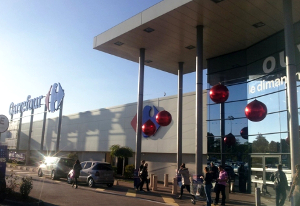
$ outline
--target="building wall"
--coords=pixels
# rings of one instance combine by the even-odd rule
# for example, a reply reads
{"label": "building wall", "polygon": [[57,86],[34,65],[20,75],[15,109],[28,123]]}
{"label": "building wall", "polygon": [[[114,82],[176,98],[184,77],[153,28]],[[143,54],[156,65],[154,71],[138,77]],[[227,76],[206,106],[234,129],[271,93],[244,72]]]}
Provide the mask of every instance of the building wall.
{"label": "building wall", "polygon": [[[136,137],[135,132],[130,123],[136,114],[137,107],[136,103],[122,105],[98,110],[82,112],[66,116],[63,116],[59,149],[60,147],[60,154],[65,155],[72,151],[78,152],[80,160],[87,160],[92,159],[105,161],[105,153],[110,151],[109,147],[115,144],[129,147],[135,152]],[[166,110],[172,115],[172,121],[169,126],[160,127],[154,136],[146,138],[142,137],[142,152],[145,156],[147,160],[152,166],[150,171],[158,171],[162,176],[167,171],[173,173],[176,168],[177,138],[177,95],[149,100],[144,101],[144,105],[155,106],[159,111]],[[195,99],[195,92],[183,94],[183,124],[182,128],[183,136],[183,160],[192,167],[195,161],[195,108],[196,104]],[[47,119],[46,125],[44,145],[44,153],[48,153],[55,150],[56,146],[58,123],[58,118]],[[33,124],[30,148],[32,152],[40,150],[43,121],[34,121]],[[28,140],[30,123],[23,123],[21,128],[20,145],[20,150],[24,152],[28,149]],[[206,152],[206,103],[203,106],[203,135],[204,139],[203,144],[204,155]],[[10,125],[10,130],[14,137],[5,139],[6,142],[16,140],[17,136],[16,132],[18,128],[18,120]],[[129,158],[129,164],[134,164],[134,158]],[[206,101],[206,90],[203,95],[204,103]],[[149,115],[153,116],[153,108]]]}

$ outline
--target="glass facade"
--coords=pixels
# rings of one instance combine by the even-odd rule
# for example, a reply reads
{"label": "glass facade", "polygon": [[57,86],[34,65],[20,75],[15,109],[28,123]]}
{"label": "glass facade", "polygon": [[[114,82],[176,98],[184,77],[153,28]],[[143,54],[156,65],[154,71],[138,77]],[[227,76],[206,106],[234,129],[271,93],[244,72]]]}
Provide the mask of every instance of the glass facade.
{"label": "glass facade", "polygon": [[[282,31],[244,50],[213,58],[208,60],[207,80],[208,84],[207,88],[210,89],[215,85],[220,83],[226,86],[229,91],[229,97],[224,104],[224,120],[221,122],[221,104],[216,104],[211,100],[208,91],[208,113],[207,117],[208,161],[221,162],[222,155],[225,163],[237,168],[242,164],[251,168],[257,168],[260,173],[264,172],[264,176],[268,171],[262,168],[276,168],[277,164],[282,164],[284,169],[290,170],[290,149],[288,137],[287,93],[286,88],[286,70],[284,52],[284,36]],[[256,99],[265,104],[267,108],[267,114],[265,118],[259,122],[255,122],[248,120],[245,114],[245,106]],[[296,72],[298,100],[298,108],[300,108],[299,100],[300,74],[300,22],[294,25],[295,31],[295,48],[297,72]],[[236,143],[232,145],[226,145],[224,142],[224,149],[222,153],[220,147],[221,141],[221,125],[224,121],[225,137],[231,132],[235,137]],[[240,131],[247,126],[248,129],[248,137],[242,137]]]}

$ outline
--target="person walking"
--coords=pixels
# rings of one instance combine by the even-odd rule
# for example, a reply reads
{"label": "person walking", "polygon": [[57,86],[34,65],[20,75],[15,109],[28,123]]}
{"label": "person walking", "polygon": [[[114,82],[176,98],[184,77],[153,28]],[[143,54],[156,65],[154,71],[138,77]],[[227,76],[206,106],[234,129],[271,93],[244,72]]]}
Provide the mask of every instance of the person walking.
{"label": "person walking", "polygon": [[220,165],[218,168],[219,170],[219,176],[217,180],[217,182],[215,186],[216,196],[215,200],[214,205],[218,205],[220,192],[222,193],[222,198],[221,205],[225,205],[225,201],[226,197],[225,192],[226,183],[228,179],[228,175],[226,171],[224,170],[223,166]]}
{"label": "person walking", "polygon": [[147,191],[151,191],[149,189],[148,174],[148,163],[145,163],[141,171],[141,176],[140,174],[141,181],[139,187],[140,187],[140,191],[144,191],[143,188],[144,183],[146,182],[146,185]]}
{"label": "person walking", "polygon": [[141,164],[139,167],[138,174],[140,181],[139,182],[136,186],[136,190],[139,190],[140,186],[142,182],[142,175],[144,164],[145,164],[145,160],[143,160],[142,159]]}
{"label": "person walking", "polygon": [[289,200],[292,196],[293,197],[294,205],[296,206],[300,205],[300,166],[299,164],[295,166],[296,172],[294,177],[293,178],[291,188],[288,196]]}
{"label": "person walking", "polygon": [[80,170],[82,170],[81,164],[80,164],[79,160],[76,160],[74,165],[73,166],[73,182],[72,186],[73,188],[75,183],[75,187],[77,190],[78,186],[77,178],[79,178],[80,172]]}
{"label": "person walking", "polygon": [[212,201],[211,198],[211,190],[212,186],[213,174],[209,171],[208,167],[205,167],[204,170],[205,176],[200,176],[201,179],[203,179],[204,189],[206,196],[207,202],[207,206],[211,206]]}
{"label": "person walking", "polygon": [[[183,190],[185,187],[190,194],[190,185],[189,172],[188,168],[185,167],[185,163],[182,163],[179,170],[178,169],[178,174],[180,174],[182,178],[181,192],[179,196],[176,198],[181,199],[182,199],[183,191]],[[192,195],[192,198],[195,199],[194,195]]]}
{"label": "person walking", "polygon": [[277,166],[278,170],[270,176],[272,182],[273,180],[274,182],[274,188],[276,192],[276,206],[283,206],[286,198],[286,191],[288,187],[287,179],[285,174],[282,170],[282,165],[280,164]]}

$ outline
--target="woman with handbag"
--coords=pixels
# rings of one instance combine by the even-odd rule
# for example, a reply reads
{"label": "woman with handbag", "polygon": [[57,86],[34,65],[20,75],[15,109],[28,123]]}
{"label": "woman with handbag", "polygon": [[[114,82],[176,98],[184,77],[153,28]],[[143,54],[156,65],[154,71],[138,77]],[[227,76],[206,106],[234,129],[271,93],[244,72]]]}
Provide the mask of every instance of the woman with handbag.
{"label": "woman with handbag", "polygon": [[200,176],[201,179],[203,179],[204,189],[206,196],[207,202],[207,206],[211,206],[212,201],[211,198],[211,190],[212,186],[213,174],[209,171],[208,167],[205,167],[204,170],[205,176]]}
{"label": "woman with handbag", "polygon": [[75,164],[73,166],[73,182],[72,186],[73,188],[75,183],[75,187],[77,190],[78,186],[77,179],[78,178],[80,174],[80,170],[82,170],[82,168],[80,164],[79,160],[76,160]]}

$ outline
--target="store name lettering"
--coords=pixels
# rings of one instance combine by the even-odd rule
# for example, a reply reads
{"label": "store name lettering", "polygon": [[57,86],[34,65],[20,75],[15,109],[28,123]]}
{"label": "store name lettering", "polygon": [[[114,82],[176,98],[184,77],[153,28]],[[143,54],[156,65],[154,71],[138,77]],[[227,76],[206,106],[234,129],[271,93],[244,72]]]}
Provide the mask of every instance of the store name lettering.
{"label": "store name lettering", "polygon": [[31,96],[29,95],[28,94],[27,101],[22,102],[17,104],[14,104],[13,101],[10,105],[9,112],[10,115],[17,114],[17,113],[27,111],[31,109],[36,109],[41,107],[41,100],[44,96],[42,95],[38,97],[31,99]]}
{"label": "store name lettering", "polygon": [[[254,93],[257,91],[259,92],[264,90],[278,87],[285,84],[287,81],[287,77],[285,76],[282,77],[274,79],[276,80],[264,81],[266,80],[261,81],[255,86],[249,86],[249,93]],[[269,74],[267,73],[273,72],[276,67],[276,60],[274,56],[269,56],[271,57],[267,57],[263,62],[263,69],[264,73]],[[279,53],[279,62],[281,67],[286,67],[286,64],[284,60],[284,51],[283,51]],[[296,75],[297,76],[297,80],[300,80],[300,72],[297,72]],[[299,53],[300,51],[300,44],[298,44],[297,46]]]}

